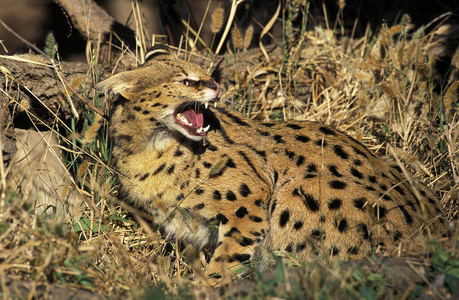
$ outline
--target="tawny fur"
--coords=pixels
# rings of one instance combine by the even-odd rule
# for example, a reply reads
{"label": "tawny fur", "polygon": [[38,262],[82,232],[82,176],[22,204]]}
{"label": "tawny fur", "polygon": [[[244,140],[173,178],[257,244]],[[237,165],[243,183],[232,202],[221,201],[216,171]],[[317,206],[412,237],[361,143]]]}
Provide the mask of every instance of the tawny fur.
{"label": "tawny fur", "polygon": [[378,247],[388,253],[395,250],[401,241],[428,234],[442,234],[445,228],[440,218],[441,210],[434,195],[422,185],[411,186],[397,166],[391,166],[349,136],[327,126],[305,121],[264,123],[251,120],[236,112],[221,108],[209,108],[205,123],[211,125],[205,142],[201,136],[192,135],[180,126],[172,115],[181,104],[190,102],[204,111],[203,104],[218,100],[220,91],[218,85],[198,66],[177,59],[163,47],[153,49],[151,60],[137,69],[116,75],[99,84],[99,89],[123,96],[111,119],[111,133],[115,143],[113,155],[120,178],[125,198],[153,215],[155,222],[162,225],[167,233],[179,237],[200,247],[210,247],[214,252],[207,269],[208,274],[222,273],[224,269],[252,259],[270,259],[273,249],[289,252],[300,261],[307,261],[321,254],[342,259],[362,258]]}

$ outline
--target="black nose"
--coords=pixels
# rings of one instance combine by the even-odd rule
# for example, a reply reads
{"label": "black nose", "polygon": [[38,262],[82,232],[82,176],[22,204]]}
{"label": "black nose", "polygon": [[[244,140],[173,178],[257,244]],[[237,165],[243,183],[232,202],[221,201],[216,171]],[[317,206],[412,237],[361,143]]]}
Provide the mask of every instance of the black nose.
{"label": "black nose", "polygon": [[213,82],[206,82],[203,84],[204,86],[213,90],[218,91],[219,89],[219,85],[216,83],[212,81]]}

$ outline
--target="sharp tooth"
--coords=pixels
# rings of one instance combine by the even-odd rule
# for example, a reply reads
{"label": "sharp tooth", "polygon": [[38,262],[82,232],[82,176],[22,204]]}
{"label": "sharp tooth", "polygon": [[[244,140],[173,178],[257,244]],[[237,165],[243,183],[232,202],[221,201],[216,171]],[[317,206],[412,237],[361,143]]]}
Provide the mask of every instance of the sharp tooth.
{"label": "sharp tooth", "polygon": [[197,133],[201,133],[203,130],[203,128],[201,127],[196,130]]}
{"label": "sharp tooth", "polygon": [[208,102],[207,102],[204,104],[206,109],[208,109]]}
{"label": "sharp tooth", "polygon": [[214,108],[218,107],[217,106],[217,101],[214,101]]}
{"label": "sharp tooth", "polygon": [[202,131],[206,132],[210,129],[210,125],[206,126],[205,129],[204,127]]}
{"label": "sharp tooth", "polygon": [[191,123],[187,122],[189,121],[179,113],[178,112],[177,116],[180,120],[189,126],[191,126]]}

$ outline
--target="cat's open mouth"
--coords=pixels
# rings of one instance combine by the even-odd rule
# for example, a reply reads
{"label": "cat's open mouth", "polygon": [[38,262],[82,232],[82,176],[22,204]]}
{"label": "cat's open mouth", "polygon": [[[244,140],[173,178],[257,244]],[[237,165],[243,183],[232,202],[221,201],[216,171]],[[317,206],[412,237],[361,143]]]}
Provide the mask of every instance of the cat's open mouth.
{"label": "cat's open mouth", "polygon": [[214,114],[207,108],[208,104],[203,105],[196,102],[188,102],[181,105],[176,109],[174,113],[174,117],[178,124],[184,128],[190,135],[199,136],[205,136],[209,130],[217,129],[220,127],[220,123]]}

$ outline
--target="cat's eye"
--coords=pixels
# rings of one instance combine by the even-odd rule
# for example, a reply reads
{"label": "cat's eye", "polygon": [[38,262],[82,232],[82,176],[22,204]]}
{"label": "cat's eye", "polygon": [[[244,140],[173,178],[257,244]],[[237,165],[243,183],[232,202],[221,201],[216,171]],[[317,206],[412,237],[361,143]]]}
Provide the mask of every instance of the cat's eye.
{"label": "cat's eye", "polygon": [[185,79],[181,81],[180,82],[180,83],[186,86],[192,86],[196,84],[197,83],[199,82],[196,80],[189,79]]}

